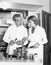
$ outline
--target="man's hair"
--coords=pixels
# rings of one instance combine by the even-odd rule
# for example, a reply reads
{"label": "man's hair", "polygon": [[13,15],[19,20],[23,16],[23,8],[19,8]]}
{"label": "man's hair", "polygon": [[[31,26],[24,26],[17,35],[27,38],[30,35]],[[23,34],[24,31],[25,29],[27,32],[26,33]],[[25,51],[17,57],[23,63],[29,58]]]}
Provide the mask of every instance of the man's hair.
{"label": "man's hair", "polygon": [[32,15],[33,16],[29,16],[27,20],[28,20],[28,23],[31,19],[34,23],[35,21],[36,26],[38,23],[38,18],[37,20],[36,16]]}
{"label": "man's hair", "polygon": [[21,15],[19,14],[15,14],[13,17],[13,21],[16,21],[16,17],[21,17]]}

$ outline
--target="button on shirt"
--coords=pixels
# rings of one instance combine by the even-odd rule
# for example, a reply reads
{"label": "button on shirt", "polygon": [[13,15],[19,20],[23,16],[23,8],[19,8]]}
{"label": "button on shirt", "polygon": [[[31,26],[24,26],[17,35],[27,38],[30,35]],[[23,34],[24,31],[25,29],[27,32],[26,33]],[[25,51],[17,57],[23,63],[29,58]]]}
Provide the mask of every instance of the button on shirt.
{"label": "button on shirt", "polygon": [[27,31],[27,29],[22,25],[18,27],[15,25],[13,25],[9,27],[6,32],[3,38],[4,41],[8,43],[12,40],[15,40],[17,37],[17,40],[22,40],[23,37],[27,37],[28,36]]}
{"label": "button on shirt", "polygon": [[44,44],[48,42],[44,28],[41,27],[37,25],[36,30],[35,28],[34,33],[31,33],[31,27],[29,30],[29,40],[31,41],[30,46],[35,45],[33,44],[39,43],[40,45]]}

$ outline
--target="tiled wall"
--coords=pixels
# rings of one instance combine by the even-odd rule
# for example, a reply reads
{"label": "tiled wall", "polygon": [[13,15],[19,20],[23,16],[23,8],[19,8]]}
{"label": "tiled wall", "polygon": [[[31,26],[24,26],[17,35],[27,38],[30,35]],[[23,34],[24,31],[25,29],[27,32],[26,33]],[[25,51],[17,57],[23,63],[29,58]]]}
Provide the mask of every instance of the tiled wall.
{"label": "tiled wall", "polygon": [[[3,26],[6,21],[7,18],[11,18],[11,17],[10,13],[6,13],[0,12],[0,26],[1,24],[0,29],[0,41],[2,37],[2,35],[4,35],[5,30],[6,32],[7,26]],[[5,20],[4,21],[4,19],[5,19]],[[2,24],[3,24],[3,25],[2,26]]]}

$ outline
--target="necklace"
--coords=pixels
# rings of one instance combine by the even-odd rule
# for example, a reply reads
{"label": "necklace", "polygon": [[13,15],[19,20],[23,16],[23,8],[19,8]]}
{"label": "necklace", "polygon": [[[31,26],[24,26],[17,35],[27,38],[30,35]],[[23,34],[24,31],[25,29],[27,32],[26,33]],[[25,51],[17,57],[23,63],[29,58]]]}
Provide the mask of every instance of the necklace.
{"label": "necklace", "polygon": [[33,27],[32,26],[31,33],[34,33],[35,28]]}

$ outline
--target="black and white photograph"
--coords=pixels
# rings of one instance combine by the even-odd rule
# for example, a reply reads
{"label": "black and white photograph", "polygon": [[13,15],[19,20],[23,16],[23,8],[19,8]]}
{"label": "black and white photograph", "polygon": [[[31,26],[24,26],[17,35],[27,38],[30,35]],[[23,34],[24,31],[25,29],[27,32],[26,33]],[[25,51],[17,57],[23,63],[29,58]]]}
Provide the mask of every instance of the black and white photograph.
{"label": "black and white photograph", "polygon": [[16,62],[16,65],[30,65],[28,64],[35,65],[51,65],[51,50],[50,52],[51,46],[51,1],[49,0],[0,0],[0,63],[3,63],[0,65],[4,64],[5,65],[9,64],[7,65],[12,65],[9,63],[15,64]]}

